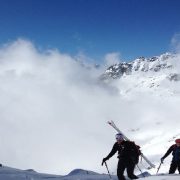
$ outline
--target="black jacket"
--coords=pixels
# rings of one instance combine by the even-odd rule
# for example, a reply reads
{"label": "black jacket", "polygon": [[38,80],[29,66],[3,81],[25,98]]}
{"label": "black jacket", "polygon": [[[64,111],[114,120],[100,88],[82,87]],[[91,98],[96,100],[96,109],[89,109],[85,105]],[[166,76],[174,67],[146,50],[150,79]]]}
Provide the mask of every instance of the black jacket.
{"label": "black jacket", "polygon": [[171,160],[176,161],[180,161],[180,147],[179,147],[175,144],[170,147],[162,158],[164,159],[171,153],[172,153],[173,159]]}
{"label": "black jacket", "polygon": [[118,153],[118,157],[119,159],[124,161],[127,162],[132,161],[130,162],[138,163],[138,161],[140,153],[139,146],[137,146],[134,142],[128,141],[124,141],[120,144],[119,145],[117,141],[115,144],[114,144],[112,149],[108,156],[106,158],[108,159],[112,157],[117,151]]}

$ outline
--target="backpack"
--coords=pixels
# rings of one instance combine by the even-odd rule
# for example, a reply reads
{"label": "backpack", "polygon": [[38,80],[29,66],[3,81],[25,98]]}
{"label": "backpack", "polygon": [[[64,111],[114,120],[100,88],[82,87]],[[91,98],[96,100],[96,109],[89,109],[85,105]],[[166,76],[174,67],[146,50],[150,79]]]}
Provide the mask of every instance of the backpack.
{"label": "backpack", "polygon": [[139,159],[139,157],[141,154],[140,146],[134,143],[136,142],[132,141],[129,141],[133,144],[134,148],[132,158],[136,165],[137,163],[138,165]]}

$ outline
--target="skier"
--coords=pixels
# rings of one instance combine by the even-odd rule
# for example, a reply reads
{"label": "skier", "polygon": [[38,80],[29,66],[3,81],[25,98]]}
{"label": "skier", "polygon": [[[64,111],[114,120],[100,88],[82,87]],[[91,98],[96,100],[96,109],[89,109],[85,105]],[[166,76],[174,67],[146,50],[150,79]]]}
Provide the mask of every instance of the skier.
{"label": "skier", "polygon": [[113,146],[113,147],[111,151],[107,157],[103,158],[102,163],[102,165],[118,151],[118,157],[119,159],[117,169],[117,175],[119,180],[125,180],[125,178],[123,174],[125,169],[127,170],[127,174],[130,179],[137,179],[139,178],[135,175],[134,174],[135,165],[138,163],[140,153],[139,146],[135,145],[135,143],[130,141],[125,141],[122,134],[119,133],[115,136],[117,141]]}
{"label": "skier", "polygon": [[175,142],[176,143],[172,145],[161,159],[161,163],[163,163],[164,159],[172,152],[172,156],[173,156],[169,171],[169,174],[174,174],[177,168],[179,172],[180,175],[180,139],[176,139]]}

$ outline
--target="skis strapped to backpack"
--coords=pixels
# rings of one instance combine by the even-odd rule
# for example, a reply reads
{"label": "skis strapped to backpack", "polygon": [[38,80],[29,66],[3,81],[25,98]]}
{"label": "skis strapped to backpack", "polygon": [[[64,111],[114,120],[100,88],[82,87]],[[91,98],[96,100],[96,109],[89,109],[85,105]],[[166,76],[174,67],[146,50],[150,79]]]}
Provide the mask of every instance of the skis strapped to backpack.
{"label": "skis strapped to backpack", "polygon": [[[124,134],[123,132],[119,130],[113,121],[108,121],[108,124],[114,128],[117,132],[122,134],[125,140],[130,141]],[[151,163],[149,159],[146,159],[148,158],[141,153],[140,156],[151,166],[148,168],[155,168],[155,165]]]}

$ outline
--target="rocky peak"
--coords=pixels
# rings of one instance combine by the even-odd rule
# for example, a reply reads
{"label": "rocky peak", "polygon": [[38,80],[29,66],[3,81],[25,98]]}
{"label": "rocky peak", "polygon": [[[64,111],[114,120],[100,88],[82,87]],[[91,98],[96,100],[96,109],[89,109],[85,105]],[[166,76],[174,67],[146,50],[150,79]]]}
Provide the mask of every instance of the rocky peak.
{"label": "rocky peak", "polygon": [[168,69],[173,68],[173,66],[170,60],[170,59],[174,57],[175,56],[169,53],[166,53],[159,56],[155,56],[150,58],[140,57],[130,62],[121,62],[117,64],[111,65],[113,66],[108,67],[104,74],[103,74],[101,78],[104,79],[110,78],[115,79],[119,78],[124,75],[129,75],[135,72],[141,71],[139,72],[145,72],[149,71],[158,72],[162,70],[163,69]]}

